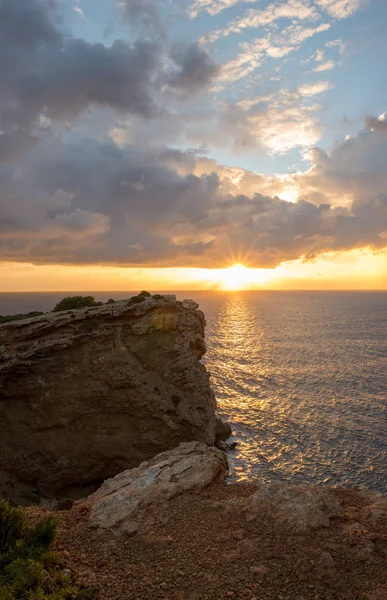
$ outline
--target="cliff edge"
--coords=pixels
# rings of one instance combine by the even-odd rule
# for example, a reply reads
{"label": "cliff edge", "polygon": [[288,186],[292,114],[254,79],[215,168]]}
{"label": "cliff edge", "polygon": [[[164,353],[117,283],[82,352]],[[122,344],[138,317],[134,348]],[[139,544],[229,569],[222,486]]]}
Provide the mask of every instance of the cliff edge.
{"label": "cliff edge", "polygon": [[78,487],[96,483],[133,467],[163,451],[176,447],[179,443],[195,440],[209,444],[215,442],[216,420],[215,414],[216,402],[209,381],[209,375],[200,360],[206,351],[205,340],[205,318],[194,301],[178,302],[173,294],[118,302],[102,306],[45,315],[0,326],[0,473],[11,480],[31,484],[41,491],[51,494],[71,492]]}

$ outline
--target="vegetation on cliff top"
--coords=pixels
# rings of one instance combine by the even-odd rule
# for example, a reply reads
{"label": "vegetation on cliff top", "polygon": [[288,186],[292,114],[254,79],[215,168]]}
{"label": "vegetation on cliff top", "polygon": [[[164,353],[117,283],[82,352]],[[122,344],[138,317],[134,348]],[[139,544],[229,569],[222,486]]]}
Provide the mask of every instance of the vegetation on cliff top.
{"label": "vegetation on cliff top", "polygon": [[37,311],[33,311],[25,314],[21,314],[7,315],[4,316],[0,315],[0,324],[19,320],[24,319],[32,318],[33,317],[40,316],[44,314],[44,312]]}
{"label": "vegetation on cliff top", "polygon": [[62,311],[74,309],[88,307],[100,306],[104,303],[100,302],[97,302],[93,296],[84,296],[79,295],[75,296],[69,296],[64,298],[54,306],[53,312],[57,312]]}
{"label": "vegetation on cliff top", "polygon": [[[56,312],[72,310],[83,308],[96,307],[102,306],[104,302],[97,302],[93,296],[84,296],[79,295],[75,296],[68,296],[59,301],[52,310],[52,312]],[[31,318],[43,315],[46,313],[39,311],[34,311],[29,313],[0,316],[0,324]],[[151,297],[150,293],[146,291],[142,291],[138,295],[131,297],[128,301],[129,304],[141,303],[146,298]],[[160,300],[164,297],[158,293],[152,296],[156,300]],[[115,300],[111,298],[105,304],[114,304]]]}
{"label": "vegetation on cliff top", "polygon": [[71,584],[71,579],[64,574],[62,561],[59,555],[53,552],[52,548],[56,532],[56,521],[51,517],[45,517],[34,525],[29,524],[21,509],[10,505],[5,500],[0,500],[0,600],[66,600],[75,596],[76,590]]}

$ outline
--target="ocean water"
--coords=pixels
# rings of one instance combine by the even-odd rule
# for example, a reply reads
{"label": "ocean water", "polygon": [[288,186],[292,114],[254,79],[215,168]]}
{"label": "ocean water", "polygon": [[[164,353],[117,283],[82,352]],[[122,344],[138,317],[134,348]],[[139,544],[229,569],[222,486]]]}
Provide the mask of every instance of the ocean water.
{"label": "ocean water", "polygon": [[[211,374],[221,416],[231,423],[238,446],[230,455],[232,478],[236,480],[294,481],[331,484],[358,485],[387,493],[387,293],[358,292],[178,292],[178,299],[195,298],[206,315],[208,352],[204,360]],[[0,314],[51,309],[65,294],[0,294]],[[98,300],[106,301],[110,297],[118,299],[133,293],[93,293]]]}

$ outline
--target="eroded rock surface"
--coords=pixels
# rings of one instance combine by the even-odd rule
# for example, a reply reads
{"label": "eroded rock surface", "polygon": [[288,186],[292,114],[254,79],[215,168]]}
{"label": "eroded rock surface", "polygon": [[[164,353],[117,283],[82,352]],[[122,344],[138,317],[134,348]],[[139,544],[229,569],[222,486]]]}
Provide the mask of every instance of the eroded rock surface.
{"label": "eroded rock surface", "polygon": [[257,491],[249,497],[234,501],[229,505],[229,510],[239,509],[243,511],[249,521],[270,521],[276,529],[287,532],[292,535],[302,535],[311,530],[330,526],[330,518],[343,517],[343,509],[334,494],[327,488],[321,488],[313,486],[301,486],[288,483],[259,484]]}
{"label": "eroded rock surface", "polygon": [[45,315],[0,326],[0,473],[19,481],[31,483],[39,489],[52,493],[103,480],[133,467],[163,451],[177,446],[180,442],[195,440],[210,444],[215,440],[215,398],[209,383],[209,375],[200,360],[206,350],[204,338],[205,317],[193,301],[177,302],[173,295],[147,299],[137,303],[123,301],[102,306]]}
{"label": "eroded rock surface", "polygon": [[123,472],[112,479],[106,481],[97,492],[88,498],[88,503],[91,508],[90,517],[90,522],[93,526],[105,529],[119,529],[123,532],[134,533],[164,512],[167,502],[176,496],[191,490],[201,490],[227,471],[227,461],[224,453],[217,449],[198,442],[181,443],[176,449],[162,453],[137,468]]}

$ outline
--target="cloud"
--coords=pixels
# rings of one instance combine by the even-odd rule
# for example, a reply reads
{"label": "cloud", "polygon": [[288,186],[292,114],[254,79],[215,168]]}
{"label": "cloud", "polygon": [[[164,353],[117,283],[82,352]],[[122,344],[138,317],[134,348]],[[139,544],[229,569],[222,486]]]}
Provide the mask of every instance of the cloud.
{"label": "cloud", "polygon": [[84,11],[79,7],[74,7],[73,9],[75,13],[77,13],[83,20],[84,18]]}
{"label": "cloud", "polygon": [[368,4],[369,0],[316,0],[317,5],[322,9],[332,16],[338,19],[343,19],[347,18],[358,11],[361,8]]}
{"label": "cloud", "polygon": [[319,14],[315,8],[309,4],[309,0],[287,0],[284,2],[278,2],[270,4],[264,10],[249,9],[244,16],[231,21],[225,28],[216,30],[208,34],[202,38],[202,42],[213,42],[222,37],[228,36],[232,33],[238,33],[250,28],[257,28],[270,25],[281,19],[287,19],[295,21],[313,21],[319,19]]}
{"label": "cloud", "polygon": [[143,31],[152,33],[152,35],[165,36],[166,34],[165,28],[159,12],[157,4],[153,1],[145,0],[120,0],[116,5],[122,17],[126,19],[129,24],[133,27],[140,27]]}
{"label": "cloud", "polygon": [[[272,267],[284,261],[298,259],[313,260],[319,253],[365,247],[380,249],[386,247],[387,215],[386,132],[383,128],[378,132],[365,130],[337,145],[330,155],[318,149],[311,150],[309,156],[312,164],[308,172],[278,177],[267,177],[233,167],[224,167],[196,153],[163,148],[151,149],[127,145],[121,148],[115,144],[92,141],[73,142],[60,145],[49,141],[19,160],[13,168],[3,172],[0,205],[0,249],[3,260],[16,261],[28,260],[37,264],[95,264],[159,266],[223,266],[229,258],[230,251],[245,258],[252,267]],[[279,197],[289,189],[298,190],[298,202],[288,202]]]}
{"label": "cloud", "polygon": [[[308,156],[313,166],[306,172],[293,175],[291,180],[299,186],[299,195],[314,203],[325,203],[349,207],[353,204],[357,206],[373,203],[384,197],[387,186],[387,174],[385,168],[385,163],[387,155],[387,130],[383,126],[370,132],[370,128],[377,121],[384,123],[373,117],[369,117],[366,121],[366,129],[361,131],[356,136],[348,136],[334,148],[330,155],[316,148],[310,151]],[[385,227],[387,222],[383,221],[381,225]]]}
{"label": "cloud", "polygon": [[2,124],[0,147],[4,147],[4,139],[9,142],[11,156],[20,151],[24,139],[27,149],[33,141],[37,141],[42,131],[41,123],[60,122],[69,123],[92,106],[107,107],[147,119],[166,112],[162,97],[167,94],[170,103],[173,91],[178,89],[191,95],[210,85],[217,72],[217,67],[206,51],[195,45],[180,45],[178,52],[166,42],[137,41],[132,44],[117,39],[111,46],[66,36],[55,25],[53,4],[48,0],[0,0],[0,60],[1,80],[0,117]]}
{"label": "cloud", "polygon": [[315,66],[314,72],[322,72],[329,71],[335,68],[336,65],[334,61],[333,60],[329,60],[321,64],[319,64],[316,68]]}
{"label": "cloud", "polygon": [[324,56],[325,56],[324,50],[318,49],[316,52],[315,58],[316,62],[322,62],[324,60]]}
{"label": "cloud", "polygon": [[[233,6],[239,2],[239,0],[193,0],[190,5],[188,10],[190,17],[196,17],[201,12],[206,12],[212,15],[217,15],[225,9],[229,8]],[[241,0],[251,4],[259,0]]]}
{"label": "cloud", "polygon": [[309,84],[304,84],[298,88],[299,93],[303,96],[312,96],[320,94],[332,88],[332,84],[327,81],[320,82]]}
{"label": "cloud", "polygon": [[219,101],[212,119],[202,124],[198,121],[195,128],[191,128],[187,133],[188,141],[193,144],[208,147],[226,148],[237,153],[245,153],[256,148],[260,148],[272,155],[280,155],[294,149],[307,148],[315,145],[321,137],[321,130],[316,114],[320,106],[315,102],[305,101],[299,91],[290,91],[286,89],[278,89],[261,96],[246,98],[233,102]]}
{"label": "cloud", "polygon": [[234,148],[238,151],[244,151],[250,147],[262,147],[266,149],[272,154],[281,154],[298,147],[310,147],[317,143],[320,137],[320,129],[315,120],[316,105],[303,105],[299,93],[282,90],[247,110],[241,110],[238,105],[230,105],[222,118],[220,129],[231,134],[234,140]]}
{"label": "cloud", "polygon": [[387,113],[385,113],[378,118],[374,117],[367,117],[366,120],[366,126],[370,131],[381,132],[386,132],[387,130]]}
{"label": "cloud", "polygon": [[232,82],[247,76],[264,63],[264,60],[268,58],[282,58],[301,47],[303,42],[317,34],[327,31],[331,26],[328,24],[322,24],[317,27],[307,27],[297,24],[293,24],[284,28],[279,32],[268,32],[265,38],[257,38],[251,43],[242,43],[244,51],[228,62],[222,67],[219,79],[223,81],[227,81]]}
{"label": "cloud", "polygon": [[218,74],[220,69],[209,56],[208,53],[197,44],[193,44],[189,46],[185,46],[181,44],[175,44],[172,49],[171,56],[178,68],[168,77],[168,82],[170,86],[190,92],[199,90],[208,86]]}

